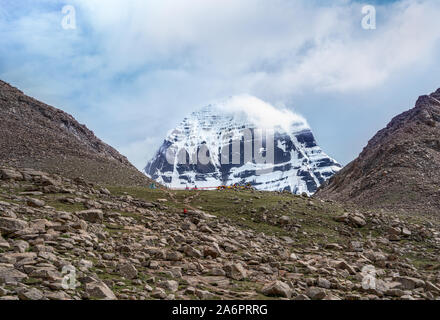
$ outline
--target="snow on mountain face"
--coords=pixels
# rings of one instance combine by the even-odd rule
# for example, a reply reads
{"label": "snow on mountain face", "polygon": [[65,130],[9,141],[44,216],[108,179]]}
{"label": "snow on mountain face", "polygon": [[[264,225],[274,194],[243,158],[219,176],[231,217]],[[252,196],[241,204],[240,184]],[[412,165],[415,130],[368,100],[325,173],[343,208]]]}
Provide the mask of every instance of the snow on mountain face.
{"label": "snow on mountain face", "polygon": [[325,154],[317,144],[305,119],[287,110],[279,110],[254,97],[246,96],[238,96],[204,108],[184,119],[168,136],[154,157],[145,168],[146,175],[171,188],[216,187],[221,185],[242,184],[251,183],[257,190],[278,191],[288,190],[296,194],[306,193],[313,194],[324,181],[340,170],[341,166],[334,160]]}

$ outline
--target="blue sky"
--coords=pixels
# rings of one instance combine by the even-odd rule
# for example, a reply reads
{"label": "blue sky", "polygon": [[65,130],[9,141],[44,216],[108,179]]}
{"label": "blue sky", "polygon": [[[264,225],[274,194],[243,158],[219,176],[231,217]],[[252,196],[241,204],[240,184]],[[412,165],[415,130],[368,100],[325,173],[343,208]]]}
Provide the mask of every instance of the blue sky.
{"label": "blue sky", "polygon": [[[31,96],[69,112],[94,131],[96,135],[126,155],[138,168],[142,168],[160,145],[167,132],[186,115],[212,101],[239,94],[251,94],[278,107],[291,109],[305,117],[312,128],[319,143],[327,153],[344,165],[355,158],[373,135],[399,113],[412,107],[419,95],[430,93],[440,87],[440,0],[371,1],[249,0],[136,0],[126,1],[72,0],[68,1],[46,0],[0,0],[0,79],[9,82]],[[365,30],[361,28],[362,7],[367,4],[375,5],[377,12],[377,26],[375,30]],[[61,26],[63,15],[61,10],[64,5],[72,5],[76,12],[76,30],[64,30]]]}

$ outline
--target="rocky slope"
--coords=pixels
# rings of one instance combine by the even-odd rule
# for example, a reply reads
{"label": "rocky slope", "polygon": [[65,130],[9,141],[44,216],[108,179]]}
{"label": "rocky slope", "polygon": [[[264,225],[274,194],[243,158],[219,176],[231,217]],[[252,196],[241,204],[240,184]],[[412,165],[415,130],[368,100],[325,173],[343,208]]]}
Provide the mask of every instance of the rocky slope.
{"label": "rocky slope", "polygon": [[[171,131],[154,157],[145,168],[145,172],[152,178],[159,182],[172,188],[201,187],[214,187],[222,185],[243,184],[249,183],[259,190],[278,191],[286,190],[296,194],[306,193],[310,195],[316,191],[317,187],[341,168],[337,162],[325,154],[317,144],[313,134],[304,119],[298,118],[296,122],[292,122],[287,128],[279,125],[272,127],[274,137],[268,139],[274,140],[273,149],[273,160],[269,160],[264,164],[256,160],[258,156],[256,150],[263,146],[258,142],[262,136],[259,125],[241,114],[223,110],[220,105],[210,105],[184,119],[178,127]],[[193,160],[193,156],[200,153],[201,147],[209,150],[208,161],[204,163],[198,159]],[[250,146],[251,156],[245,161],[246,146]],[[268,145],[264,145],[262,156],[268,156]],[[284,122],[281,114],[278,123]],[[187,158],[186,162],[181,160],[182,155]],[[252,102],[247,108],[253,109]],[[233,163],[235,155],[238,161]]]}
{"label": "rocky slope", "polygon": [[349,164],[333,177],[318,191],[317,195],[322,198],[354,203],[362,206],[386,208],[391,210],[400,209],[417,213],[436,213],[440,212],[440,157],[440,89],[434,93],[419,97],[414,108],[397,116],[383,129],[378,132],[369,142],[357,159]]}
{"label": "rocky slope", "polygon": [[47,105],[27,96],[17,89],[0,80],[0,164],[26,168],[31,168],[64,175],[71,178],[84,177],[91,181],[107,184],[146,185],[151,181],[130,164],[128,160],[114,149],[101,141],[86,127],[80,124],[70,115],[60,110]]}
{"label": "rocky slope", "polygon": [[97,188],[88,183],[28,169],[0,168],[0,300],[129,299],[252,299],[275,298],[300,300],[317,299],[440,299],[439,257],[440,237],[438,221],[370,212],[348,211],[327,202],[285,193],[250,191],[174,191],[121,187]]}

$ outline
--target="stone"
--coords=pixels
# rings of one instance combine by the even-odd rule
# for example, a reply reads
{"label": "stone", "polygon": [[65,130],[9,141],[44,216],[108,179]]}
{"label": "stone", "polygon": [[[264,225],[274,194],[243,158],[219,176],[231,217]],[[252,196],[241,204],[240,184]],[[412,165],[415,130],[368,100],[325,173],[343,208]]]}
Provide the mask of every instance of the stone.
{"label": "stone", "polygon": [[209,256],[213,258],[216,258],[221,256],[221,251],[217,243],[214,243],[213,245],[204,248],[204,253],[203,253],[205,257],[207,257]]}
{"label": "stone", "polygon": [[247,274],[247,272],[241,264],[237,263],[233,264],[231,264],[224,267],[224,270],[227,276],[232,279],[237,280],[242,280],[246,278]]}
{"label": "stone", "polygon": [[117,299],[115,295],[111,289],[103,282],[101,281],[96,281],[98,282],[87,283],[85,287],[85,291],[90,298],[93,298],[103,300],[115,300]]}
{"label": "stone", "polygon": [[128,263],[123,263],[125,264],[120,264],[118,267],[119,272],[124,278],[129,279],[133,279],[137,278],[138,274],[138,272],[137,270],[132,264]]}
{"label": "stone", "polygon": [[102,223],[103,221],[103,211],[99,209],[89,209],[91,210],[86,210],[77,212],[76,215],[82,219],[88,222],[95,223]]}
{"label": "stone", "polygon": [[165,291],[163,291],[165,290],[161,288],[157,288],[151,293],[151,297],[158,299],[166,299],[167,297],[167,295]]}
{"label": "stone", "polygon": [[21,253],[25,253],[29,248],[29,243],[23,240],[18,240],[14,242],[13,247],[15,252]]}
{"label": "stone", "polygon": [[330,244],[326,244],[325,247],[326,249],[335,250],[341,250],[343,249],[339,244],[335,243],[328,243]]}
{"label": "stone", "polygon": [[35,278],[40,278],[53,281],[56,281],[62,278],[60,273],[52,266],[48,266],[50,267],[40,267],[35,269],[30,273],[30,277]]}
{"label": "stone", "polygon": [[298,259],[297,255],[295,253],[291,253],[289,257],[289,260],[292,261],[297,261]]}
{"label": "stone", "polygon": [[195,290],[195,294],[199,299],[203,300],[207,300],[212,299],[214,298],[214,294],[211,293],[211,292],[204,290],[197,289]]}
{"label": "stone", "polygon": [[291,222],[291,218],[287,216],[283,216],[279,219],[279,223],[281,226],[285,226],[290,224]]}
{"label": "stone", "polygon": [[106,188],[101,188],[99,191],[103,194],[107,195],[111,195],[111,192]]}
{"label": "stone", "polygon": [[287,284],[279,280],[265,285],[262,290],[262,293],[267,296],[291,298],[292,294],[292,289]]}
{"label": "stone", "polygon": [[0,249],[4,249],[8,250],[10,248],[10,244],[0,235]]}
{"label": "stone", "polygon": [[181,261],[183,259],[183,255],[179,252],[175,251],[168,251],[166,254],[166,260],[171,261]]}
{"label": "stone", "polygon": [[42,200],[33,198],[29,198],[28,200],[27,198],[27,205],[32,207],[39,208],[44,207],[46,205],[44,201]]}
{"label": "stone", "polygon": [[411,236],[411,234],[412,234],[410,230],[404,227],[403,229],[402,227],[402,235],[406,237]]}
{"label": "stone", "polygon": [[322,288],[329,289],[331,288],[331,284],[329,280],[322,278],[318,278],[317,282],[317,286]]}
{"label": "stone", "polygon": [[56,291],[58,292],[52,292],[46,295],[46,298],[50,300],[71,300],[71,297],[67,294],[66,293],[61,291]]}
{"label": "stone", "polygon": [[177,291],[179,286],[179,284],[177,281],[171,280],[166,280],[159,283],[159,287],[160,287],[166,290],[173,292],[173,293]]}
{"label": "stone", "polygon": [[349,217],[349,221],[355,226],[359,228],[360,228],[366,225],[366,221],[362,218],[360,216],[354,215],[350,215]]}
{"label": "stone", "polygon": [[355,269],[346,262],[347,261],[341,260],[343,261],[338,261],[336,264],[336,268],[346,270],[351,274],[353,275],[357,273],[356,272]]}
{"label": "stone", "polygon": [[350,245],[351,250],[352,250],[356,252],[362,252],[363,250],[363,243],[359,241],[352,241],[351,240]]}
{"label": "stone", "polygon": [[388,227],[387,231],[389,235],[400,235],[402,231],[401,230],[400,228],[396,227]]}
{"label": "stone", "polygon": [[437,294],[440,294],[440,287],[436,285],[429,281],[426,281],[425,285],[425,289],[429,291],[434,292]]}
{"label": "stone", "polygon": [[190,257],[198,258],[202,258],[203,255],[202,254],[199,250],[193,247],[189,246],[185,246],[184,251],[185,254]]}
{"label": "stone", "polygon": [[20,299],[16,296],[2,296],[4,297],[0,297],[0,300],[5,301],[11,301],[18,300]]}
{"label": "stone", "polygon": [[10,218],[0,217],[0,232],[3,234],[9,234],[26,229],[28,227],[28,223],[25,221],[13,218]]}
{"label": "stone", "polygon": [[8,169],[0,169],[0,178],[4,180],[15,180],[19,181],[23,180],[23,175],[19,172],[14,170]]}
{"label": "stone", "polygon": [[80,267],[85,271],[86,271],[91,268],[93,267],[93,262],[89,260],[83,259],[81,259],[79,263]]}
{"label": "stone", "polygon": [[28,278],[28,276],[12,267],[4,267],[0,266],[0,284],[10,282],[21,282],[26,279]]}
{"label": "stone", "polygon": [[210,269],[208,273],[213,276],[226,276],[226,272],[223,269],[219,268],[214,268]]}
{"label": "stone", "polygon": [[7,295],[9,291],[4,288],[0,287],[0,297],[5,296]]}
{"label": "stone", "polygon": [[348,213],[345,213],[341,215],[334,218],[335,221],[338,222],[347,222],[349,217]]}
{"label": "stone", "polygon": [[315,300],[321,300],[325,298],[326,297],[326,293],[324,289],[316,287],[310,287],[306,290],[306,294],[310,299]]}
{"label": "stone", "polygon": [[43,293],[39,290],[35,288],[32,288],[28,290],[23,290],[18,292],[18,296],[20,300],[42,300],[44,297]]}
{"label": "stone", "polygon": [[396,297],[401,297],[405,295],[405,292],[399,289],[388,289],[385,293],[385,295]]}
{"label": "stone", "polygon": [[399,277],[395,279],[396,281],[401,283],[401,288],[404,290],[412,290],[416,288],[423,287],[425,286],[425,282],[422,280],[416,278],[410,277]]}

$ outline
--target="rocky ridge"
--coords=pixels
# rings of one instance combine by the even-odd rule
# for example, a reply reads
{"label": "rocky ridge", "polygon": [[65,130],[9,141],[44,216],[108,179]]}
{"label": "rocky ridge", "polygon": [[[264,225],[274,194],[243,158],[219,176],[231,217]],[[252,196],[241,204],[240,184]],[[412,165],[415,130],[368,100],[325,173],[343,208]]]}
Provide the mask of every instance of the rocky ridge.
{"label": "rocky ridge", "polygon": [[440,210],[440,179],[438,173],[440,169],[440,89],[431,94],[419,97],[414,108],[402,113],[391,120],[387,127],[381,130],[371,139],[358,157],[322,185],[316,195],[323,199],[330,199],[371,208],[383,208],[391,211],[402,210],[416,214],[438,214]]}
{"label": "rocky ridge", "polygon": [[140,172],[123,156],[114,149],[100,140],[85,126],[80,124],[69,114],[27,96],[23,92],[0,80],[0,164],[9,166],[42,170],[72,178],[80,177],[99,183],[130,185],[146,185],[152,181]]}

